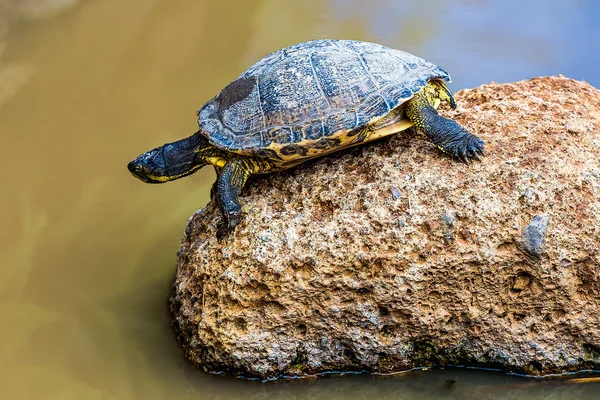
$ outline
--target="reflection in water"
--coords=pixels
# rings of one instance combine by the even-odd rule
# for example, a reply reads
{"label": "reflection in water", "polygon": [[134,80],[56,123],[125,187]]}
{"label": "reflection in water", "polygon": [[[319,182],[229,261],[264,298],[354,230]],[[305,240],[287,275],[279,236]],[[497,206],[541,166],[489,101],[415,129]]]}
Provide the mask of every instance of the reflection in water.
{"label": "reflection in water", "polygon": [[[419,2],[332,0],[291,1],[267,0],[238,1],[178,0],[177,4],[163,0],[0,0],[0,130],[3,139],[0,250],[0,371],[3,399],[137,399],[334,398],[489,399],[528,398],[592,398],[599,385],[541,384],[500,374],[487,374],[458,370],[412,373],[384,378],[356,376],[262,384],[202,374],[186,365],[171,332],[166,304],[174,272],[175,254],[187,217],[206,203],[214,174],[206,168],[193,176],[162,186],[144,185],[131,177],[125,167],[129,160],[146,149],[187,136],[196,130],[194,111],[252,63],[279,47],[313,38],[336,37],[375,41],[411,52],[444,66],[455,76],[455,87],[478,85],[493,80],[516,80],[539,74],[562,73],[599,85],[590,68],[598,52],[579,39],[597,35],[599,28],[591,16],[599,7],[591,2],[564,2],[550,10],[538,1],[519,5],[522,14],[514,16],[515,4],[481,1]],[[443,384],[448,378],[458,382],[451,391]]]}
{"label": "reflection in water", "polygon": [[25,18],[29,19],[34,18],[45,18],[54,16],[68,10],[76,4],[80,0],[0,0],[0,11],[3,15],[7,15],[19,18]]}
{"label": "reflection in water", "polygon": [[3,67],[0,71],[0,106],[7,102],[11,97],[17,94],[20,90],[30,79],[35,69],[33,66],[26,64],[17,64]]}

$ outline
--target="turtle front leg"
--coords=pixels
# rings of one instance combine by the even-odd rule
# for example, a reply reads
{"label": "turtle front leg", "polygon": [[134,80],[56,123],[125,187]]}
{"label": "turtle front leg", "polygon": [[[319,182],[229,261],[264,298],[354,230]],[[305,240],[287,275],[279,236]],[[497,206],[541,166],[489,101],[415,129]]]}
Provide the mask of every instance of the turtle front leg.
{"label": "turtle front leg", "polygon": [[[217,194],[218,190],[217,188],[218,184],[218,178],[213,184],[211,187],[210,194],[210,198],[211,202],[218,202]],[[221,168],[216,167],[214,167],[217,177],[219,177],[221,173]]]}
{"label": "turtle front leg", "polygon": [[484,141],[466,130],[466,129],[454,121],[440,116],[427,99],[426,88],[407,102],[406,109],[407,116],[417,129],[427,136],[436,146],[444,152],[460,159],[466,163],[473,158],[479,159],[484,151]]}
{"label": "turtle front leg", "polygon": [[230,159],[218,173],[216,184],[216,193],[223,216],[223,220],[218,227],[217,236],[217,240],[222,240],[237,224],[241,216],[241,206],[238,198],[247,180],[251,173],[250,165],[240,158],[236,157]]}

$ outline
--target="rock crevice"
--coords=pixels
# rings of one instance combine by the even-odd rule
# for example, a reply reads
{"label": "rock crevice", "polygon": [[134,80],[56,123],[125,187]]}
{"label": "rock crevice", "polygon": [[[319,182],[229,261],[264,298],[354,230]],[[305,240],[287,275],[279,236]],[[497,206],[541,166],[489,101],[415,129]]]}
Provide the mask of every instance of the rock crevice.
{"label": "rock crevice", "polygon": [[409,132],[308,163],[286,172],[253,179],[242,196],[244,219],[222,244],[216,241],[217,207],[212,203],[190,218],[181,246],[171,306],[175,328],[190,361],[208,371],[225,371],[250,377],[311,374],[332,370],[394,372],[420,366],[459,364],[490,367],[537,375],[600,367],[600,91],[587,84],[562,77],[548,77],[508,84],[491,84],[456,93],[457,111],[441,110],[487,142],[484,162],[465,165],[443,155],[431,144]]}

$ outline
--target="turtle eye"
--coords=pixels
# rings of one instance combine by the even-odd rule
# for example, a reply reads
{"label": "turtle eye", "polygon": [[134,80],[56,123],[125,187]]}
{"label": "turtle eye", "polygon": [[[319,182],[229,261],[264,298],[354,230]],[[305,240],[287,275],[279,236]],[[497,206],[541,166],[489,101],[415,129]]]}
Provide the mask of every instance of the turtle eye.
{"label": "turtle eye", "polygon": [[148,173],[147,168],[146,168],[141,164],[137,163],[133,161],[128,164],[128,168],[131,173],[137,175],[143,174],[147,174]]}

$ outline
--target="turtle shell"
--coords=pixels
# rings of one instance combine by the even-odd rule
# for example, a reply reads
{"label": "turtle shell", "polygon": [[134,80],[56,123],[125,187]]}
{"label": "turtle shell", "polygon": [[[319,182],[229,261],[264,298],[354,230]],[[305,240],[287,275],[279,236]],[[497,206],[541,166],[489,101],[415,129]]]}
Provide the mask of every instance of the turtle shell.
{"label": "turtle shell", "polygon": [[[339,140],[333,139],[342,132],[349,132],[380,119],[420,91],[430,79],[450,80],[449,74],[439,67],[425,60],[404,52],[373,43],[345,40],[315,40],[290,46],[270,54],[244,72],[198,111],[198,121],[201,131],[213,146],[240,154],[279,158],[286,149],[298,148],[297,144],[308,145],[323,150],[343,147]],[[308,154],[295,154],[295,158],[308,158]]]}

